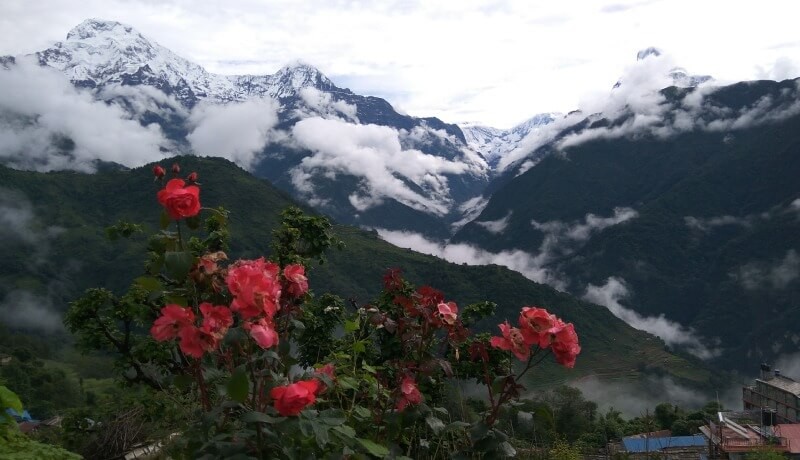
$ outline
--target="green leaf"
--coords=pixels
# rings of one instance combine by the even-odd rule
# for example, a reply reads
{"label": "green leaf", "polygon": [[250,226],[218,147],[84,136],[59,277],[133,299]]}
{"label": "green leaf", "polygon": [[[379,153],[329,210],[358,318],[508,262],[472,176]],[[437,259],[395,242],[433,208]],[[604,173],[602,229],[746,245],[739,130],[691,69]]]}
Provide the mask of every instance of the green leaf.
{"label": "green leaf", "polygon": [[362,438],[357,438],[360,444],[372,455],[383,458],[389,454],[389,450],[385,447],[370,440]]}
{"label": "green leaf", "polygon": [[273,417],[263,413],[259,412],[252,411],[246,413],[242,415],[241,420],[246,423],[262,423],[273,424],[278,423],[286,419],[283,417]]}
{"label": "green leaf", "polygon": [[358,320],[354,321],[345,320],[344,329],[346,333],[354,332],[358,330],[359,328],[359,324]]}
{"label": "green leaf", "polygon": [[516,456],[517,451],[514,448],[509,442],[505,441],[504,441],[500,443],[499,442],[498,449],[505,457],[512,457]]}
{"label": "green leaf", "polygon": [[358,388],[359,384],[354,378],[347,376],[342,376],[338,378],[338,382],[341,387],[345,389],[350,389],[354,390]]}
{"label": "green leaf", "polygon": [[365,362],[363,363],[362,364],[362,368],[369,373],[374,374],[378,373],[377,372],[377,371],[374,367],[369,365]]}
{"label": "green leaf", "polygon": [[160,216],[160,227],[163,231],[164,230],[169,227],[170,223],[171,223],[171,219],[169,215],[166,210],[163,210]]}
{"label": "green leaf", "polygon": [[358,341],[354,343],[352,348],[354,353],[364,353],[366,350],[366,346],[364,342],[365,341]]}
{"label": "green leaf", "polygon": [[447,425],[445,429],[447,431],[451,431],[457,429],[461,429],[469,427],[470,425],[469,423],[461,421],[456,421]]}
{"label": "green leaf", "polygon": [[317,444],[320,448],[324,448],[325,445],[329,442],[328,427],[324,426],[319,423],[313,423],[312,426]]}
{"label": "green leaf", "polygon": [[355,430],[351,427],[347,425],[339,425],[341,426],[336,426],[331,429],[338,433],[346,438],[351,439],[355,438],[356,434]]}
{"label": "green leaf", "polygon": [[168,304],[176,304],[185,307],[189,306],[188,305],[188,300],[184,297],[176,295],[171,295],[166,297],[165,298],[165,303]]}
{"label": "green leaf", "polygon": [[357,404],[354,408],[355,413],[360,417],[364,419],[365,419],[369,418],[372,414],[370,410],[362,406],[358,405]]}
{"label": "green leaf", "polygon": [[135,283],[148,291],[163,291],[163,286],[159,280],[154,277],[148,276],[143,276],[135,279]]}
{"label": "green leaf", "polygon": [[168,275],[176,281],[181,281],[185,280],[194,262],[194,257],[190,252],[182,251],[167,251],[165,254],[165,267]]}
{"label": "green leaf", "polygon": [[445,427],[445,426],[442,420],[432,415],[430,415],[425,419],[427,424],[432,430],[435,434],[439,434]]}
{"label": "green leaf", "polygon": [[304,331],[305,329],[305,325],[300,321],[293,319],[292,318],[291,323],[296,330],[300,331]]}
{"label": "green leaf", "polygon": [[342,425],[346,421],[346,417],[344,411],[340,409],[328,409],[319,413],[319,418],[322,423],[333,426]]}
{"label": "green leaf", "polygon": [[237,368],[229,380],[226,386],[228,396],[237,401],[243,404],[246,400],[249,392],[249,381],[246,372],[243,368]]}
{"label": "green leaf", "polygon": [[304,436],[310,436],[314,431],[314,423],[308,420],[300,420],[299,425],[301,431]]}
{"label": "green leaf", "polygon": [[470,437],[473,443],[486,437],[489,432],[489,427],[483,422],[478,422],[471,428],[470,433]]}
{"label": "green leaf", "polygon": [[3,409],[10,408],[16,411],[17,413],[21,413],[23,410],[23,406],[18,396],[8,388],[4,386],[0,386],[0,409]]}

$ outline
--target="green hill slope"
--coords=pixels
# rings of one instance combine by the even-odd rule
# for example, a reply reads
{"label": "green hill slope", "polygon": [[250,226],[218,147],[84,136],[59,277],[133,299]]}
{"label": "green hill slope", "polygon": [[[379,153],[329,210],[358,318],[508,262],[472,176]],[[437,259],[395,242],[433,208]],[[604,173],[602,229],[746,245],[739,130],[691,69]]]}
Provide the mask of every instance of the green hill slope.
{"label": "green hill slope", "polygon": [[[129,280],[141,271],[141,242],[105,241],[103,229],[121,219],[144,222],[151,228],[157,228],[158,208],[150,167],[127,171],[112,171],[91,175],[63,172],[43,174],[0,168],[3,202],[8,207],[28,208],[32,217],[26,220],[26,232],[36,238],[8,234],[6,244],[0,246],[0,256],[7,263],[0,265],[0,298],[20,289],[51,300],[55,311],[63,311],[67,302],[89,286],[105,286],[117,290],[124,288]],[[649,373],[672,376],[681,381],[697,385],[707,385],[712,374],[697,362],[668,353],[660,340],[629,327],[602,308],[530,281],[516,273],[498,266],[473,267],[457,265],[389,245],[372,233],[338,225],[335,232],[347,244],[344,250],[330,252],[328,263],[313,270],[310,275],[312,289],[319,293],[328,291],[366,303],[380,288],[382,272],[389,267],[400,267],[412,282],[431,284],[462,305],[478,300],[493,300],[499,305],[496,319],[481,326],[496,332],[495,324],[507,318],[515,321],[521,306],[533,304],[545,306],[563,318],[576,324],[584,350],[574,371],[540,372],[541,381],[554,381],[594,374],[633,378]],[[280,210],[293,203],[284,194],[229,162],[219,159],[185,157],[179,159],[184,171],[199,171],[202,203],[206,206],[223,205],[231,211],[232,257],[254,257],[268,253],[271,231],[278,223]]]}

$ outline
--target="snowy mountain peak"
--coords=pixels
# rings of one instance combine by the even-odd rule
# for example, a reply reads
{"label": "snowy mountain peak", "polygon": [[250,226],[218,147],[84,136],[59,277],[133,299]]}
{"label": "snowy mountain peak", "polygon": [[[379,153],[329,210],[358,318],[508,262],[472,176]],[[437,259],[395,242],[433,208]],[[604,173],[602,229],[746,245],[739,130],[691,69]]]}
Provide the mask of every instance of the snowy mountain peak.
{"label": "snowy mountain peak", "polygon": [[302,88],[311,86],[320,89],[329,89],[335,87],[332,81],[328,79],[325,75],[313,66],[304,62],[298,61],[285,66],[272,76],[273,80],[283,86],[297,90]]}
{"label": "snowy mountain peak", "polygon": [[655,57],[661,56],[662,52],[657,48],[653,47],[649,47],[641,50],[637,53],[637,61],[640,61],[652,56]]}
{"label": "snowy mountain peak", "polygon": [[140,35],[131,27],[116,21],[111,21],[93,18],[85,20],[80,24],[69,31],[66,38],[68,41],[88,39],[100,35],[106,35],[110,34],[117,35],[133,34]]}
{"label": "snowy mountain peak", "polygon": [[484,156],[488,163],[494,167],[503,156],[517,148],[523,139],[543,126],[549,124],[562,115],[557,113],[541,113],[509,129],[505,130],[472,124],[461,125],[461,129],[470,147]]}
{"label": "snowy mountain peak", "polygon": [[115,21],[89,18],[68,32],[66,40],[36,54],[40,63],[60,70],[79,86],[98,88],[107,85],[147,85],[155,87],[176,98],[187,106],[192,106],[202,100],[217,102],[239,101],[252,97],[272,97],[280,99],[296,97],[300,89],[311,86],[324,91],[338,90],[335,84],[314,67],[306,63],[297,62],[286,66],[273,75],[224,75],[212,74],[199,65],[185,59],[144,36],[131,26]]}

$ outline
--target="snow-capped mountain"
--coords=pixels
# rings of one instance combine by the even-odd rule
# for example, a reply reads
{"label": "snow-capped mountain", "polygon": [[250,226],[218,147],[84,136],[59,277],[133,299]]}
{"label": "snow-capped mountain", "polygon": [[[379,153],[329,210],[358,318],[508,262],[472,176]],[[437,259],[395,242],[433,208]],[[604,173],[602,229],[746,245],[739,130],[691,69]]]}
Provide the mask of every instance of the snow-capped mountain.
{"label": "snow-capped mountain", "polygon": [[23,169],[61,169],[94,170],[99,161],[109,161],[130,167],[153,161],[171,153],[191,153],[226,157],[342,222],[397,230],[412,229],[442,236],[449,235],[448,223],[460,204],[480,193],[489,181],[488,162],[468,146],[461,130],[436,118],[420,118],[398,113],[387,101],[340,88],[315,67],[304,63],[291,63],[271,75],[222,75],[212,73],[144,36],[132,27],[115,21],[89,19],[69,31],[65,40],[33,55],[0,58],[1,86],[24,88],[29,98],[43,99],[38,104],[18,103],[23,97],[9,98],[6,106],[0,96],[0,141],[7,135],[13,148],[0,152],[0,163]]}
{"label": "snow-capped mountain", "polygon": [[163,46],[149,40],[130,26],[114,21],[89,19],[74,28],[68,33],[65,41],[57,43],[49,49],[36,53],[40,63],[60,70],[79,86],[95,88],[110,84],[120,84],[129,85],[142,84],[153,86],[174,97],[190,108],[203,98],[216,102],[241,101],[254,96],[280,99],[295,96],[301,88],[312,87],[322,90],[335,90],[335,85],[313,66],[299,63],[286,66],[273,75],[254,76],[250,75],[222,75],[210,73],[202,67],[179,56]]}
{"label": "snow-capped mountain", "polygon": [[468,145],[483,156],[491,166],[495,166],[503,156],[517,148],[522,140],[531,133],[552,122],[562,115],[558,113],[541,113],[509,129],[505,130],[474,124],[462,124],[461,128]]}

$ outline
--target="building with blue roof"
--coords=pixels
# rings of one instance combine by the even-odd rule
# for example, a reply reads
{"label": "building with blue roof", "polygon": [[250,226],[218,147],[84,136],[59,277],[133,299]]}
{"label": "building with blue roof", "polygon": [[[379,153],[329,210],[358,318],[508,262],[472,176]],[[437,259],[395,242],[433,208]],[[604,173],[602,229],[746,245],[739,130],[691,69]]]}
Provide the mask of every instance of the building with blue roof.
{"label": "building with blue roof", "polygon": [[707,440],[701,435],[694,436],[656,437],[652,438],[630,437],[623,438],[622,442],[625,452],[632,453],[641,453],[664,452],[677,449],[696,448],[704,449],[707,445]]}

